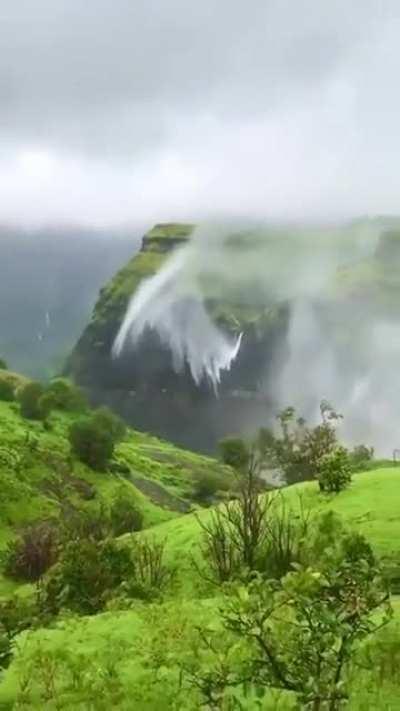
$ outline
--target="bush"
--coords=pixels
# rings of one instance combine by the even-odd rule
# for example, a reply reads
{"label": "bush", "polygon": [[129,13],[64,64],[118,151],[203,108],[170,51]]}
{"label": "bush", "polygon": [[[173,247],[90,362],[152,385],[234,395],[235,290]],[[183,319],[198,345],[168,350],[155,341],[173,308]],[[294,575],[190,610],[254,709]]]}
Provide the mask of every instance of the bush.
{"label": "bush", "polygon": [[204,473],[197,473],[194,477],[194,495],[195,499],[202,503],[210,503],[218,491],[227,490],[229,482],[227,480],[213,472],[209,471]]}
{"label": "bush", "polygon": [[112,432],[105,429],[93,416],[80,419],[74,422],[69,429],[69,439],[73,453],[83,462],[95,470],[105,470],[114,453],[115,440]]}
{"label": "bush", "polygon": [[8,366],[6,362],[3,358],[0,358],[0,369],[7,370],[8,368]]}
{"label": "bush", "polygon": [[161,593],[171,580],[173,573],[164,563],[165,547],[165,541],[158,542],[144,537],[134,537],[132,541],[132,553],[135,570],[134,578],[128,586],[127,589],[130,594],[135,597],[151,598]]}
{"label": "bush", "polygon": [[20,404],[21,415],[28,419],[45,419],[49,412],[46,403],[41,402],[41,399],[44,392],[43,386],[37,382],[31,382],[24,386],[17,396]]}
{"label": "bush", "polygon": [[105,431],[110,432],[115,443],[123,439],[126,433],[126,426],[122,419],[115,414],[107,407],[100,407],[93,414],[93,419],[97,426],[103,428]]}
{"label": "bush", "polygon": [[113,501],[110,511],[110,517],[111,527],[114,535],[117,536],[121,535],[125,533],[138,531],[142,529],[143,525],[143,514],[135,503],[121,494]]}
{"label": "bush", "polygon": [[346,449],[342,447],[337,447],[333,452],[325,455],[318,464],[318,478],[320,490],[329,493],[338,493],[348,486],[351,481],[351,470],[348,453]]}
{"label": "bush", "polygon": [[[220,611],[222,628],[199,629],[199,641],[194,662],[186,671],[188,682],[202,693],[204,707],[221,708],[221,700],[234,697],[233,690],[237,688],[241,695],[255,696],[260,700],[259,707],[266,708],[271,688],[291,692],[294,696],[293,708],[339,710],[348,703],[349,669],[361,642],[379,630],[390,621],[392,614],[389,597],[379,570],[362,543],[353,541],[349,548],[359,549],[355,559],[346,556],[327,561],[323,569],[298,566],[278,583],[255,576],[248,587],[241,586],[233,590]],[[234,655],[228,656],[233,647]]]}
{"label": "bush", "polygon": [[14,387],[11,382],[4,380],[0,380],[0,401],[8,402],[12,402],[15,398],[15,394]]}
{"label": "bush", "polygon": [[67,543],[63,550],[59,561],[48,578],[45,588],[44,603],[46,609],[54,613],[65,607],[82,614],[95,614],[103,609],[109,599],[116,594],[123,581],[134,577],[134,568],[130,551],[120,546],[113,540],[97,541],[92,538],[78,538]]}
{"label": "bush", "polygon": [[97,541],[101,541],[112,535],[112,527],[108,510],[102,503],[96,507],[88,507],[83,510],[79,510],[69,511],[62,521],[62,540],[66,543],[72,540],[83,539],[91,539]]}
{"label": "bush", "polygon": [[355,447],[349,454],[349,459],[351,468],[353,472],[362,471],[368,468],[374,457],[374,448],[362,444]]}
{"label": "bush", "polygon": [[52,381],[46,389],[40,400],[42,408],[49,411],[54,409],[73,412],[84,410],[87,405],[84,395],[80,389],[65,379],[61,378],[57,378]]}
{"label": "bush", "polygon": [[58,555],[58,542],[56,533],[54,527],[47,523],[42,523],[33,525],[26,529],[17,540],[9,542],[3,556],[3,561],[4,571],[6,575],[15,579],[27,582],[33,582],[39,580],[48,569],[56,562]]}
{"label": "bush", "polygon": [[198,517],[198,522],[202,530],[201,552],[206,565],[206,570],[197,569],[204,579],[222,583],[244,571],[252,571],[257,570],[262,559],[269,536],[269,511],[273,502],[272,497],[260,496],[260,483],[258,477],[254,476],[251,469],[240,479],[237,501],[229,501],[212,511],[211,516],[204,520]]}
{"label": "bush", "polygon": [[219,443],[219,448],[223,462],[228,465],[237,470],[242,470],[247,467],[249,460],[249,452],[247,444],[243,439],[236,437],[228,437],[223,439]]}

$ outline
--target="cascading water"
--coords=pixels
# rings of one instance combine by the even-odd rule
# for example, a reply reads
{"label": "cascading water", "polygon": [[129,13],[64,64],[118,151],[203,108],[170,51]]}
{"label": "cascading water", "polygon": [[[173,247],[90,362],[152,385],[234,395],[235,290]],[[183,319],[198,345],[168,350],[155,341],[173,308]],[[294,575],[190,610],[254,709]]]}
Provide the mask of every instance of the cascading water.
{"label": "cascading water", "polygon": [[194,381],[198,385],[204,380],[209,381],[217,394],[222,372],[229,370],[240,349],[242,334],[231,340],[215,326],[206,310],[200,291],[195,280],[185,277],[187,265],[191,258],[190,248],[185,247],[174,254],[159,273],[147,280],[141,285],[131,301],[113,346],[113,355],[118,358],[127,342],[137,345],[148,329],[158,334],[161,344],[171,350],[174,369],[180,373],[187,363]]}

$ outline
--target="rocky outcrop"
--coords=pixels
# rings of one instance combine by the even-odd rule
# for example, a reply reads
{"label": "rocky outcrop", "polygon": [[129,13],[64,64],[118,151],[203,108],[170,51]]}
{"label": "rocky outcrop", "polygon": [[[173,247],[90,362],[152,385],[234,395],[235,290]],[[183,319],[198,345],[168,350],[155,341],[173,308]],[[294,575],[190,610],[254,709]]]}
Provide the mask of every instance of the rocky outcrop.
{"label": "rocky outcrop", "polygon": [[90,322],[81,336],[68,361],[67,371],[87,391],[92,402],[109,404],[136,428],[153,432],[185,446],[208,451],[214,450],[217,439],[226,434],[243,430],[243,422],[265,421],[271,411],[271,399],[266,395],[259,396],[260,383],[268,377],[268,365],[274,362],[283,346],[289,310],[285,304],[265,306],[256,309],[245,304],[218,303],[212,299],[206,301],[207,309],[218,326],[231,334],[244,331],[239,354],[230,371],[224,373],[217,397],[209,383],[204,382],[198,387],[194,382],[187,368],[178,374],[174,369],[170,352],[161,346],[157,334],[149,332],[135,349],[125,349],[118,361],[112,358],[111,349],[130,299],[143,280],[154,275],[174,249],[191,239],[193,225],[163,224],[156,226],[144,236],[141,249],[114,277],[101,291]]}

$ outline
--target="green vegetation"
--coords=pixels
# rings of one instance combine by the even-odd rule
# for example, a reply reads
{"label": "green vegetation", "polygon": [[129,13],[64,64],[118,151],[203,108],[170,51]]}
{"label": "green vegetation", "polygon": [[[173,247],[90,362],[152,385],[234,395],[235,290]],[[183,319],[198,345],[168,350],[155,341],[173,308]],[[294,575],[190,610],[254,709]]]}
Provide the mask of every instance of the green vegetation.
{"label": "green vegetation", "polygon": [[[400,611],[396,596],[400,578],[399,467],[373,468],[373,452],[363,445],[349,453],[339,445],[334,425],[338,415],[325,402],[320,425],[311,428],[290,409],[280,414],[278,432],[262,431],[252,445],[232,437],[221,442],[222,462],[185,451],[149,435],[130,430],[108,409],[90,410],[69,381],[59,380],[34,390],[36,405],[48,395],[46,420],[24,416],[23,400],[0,402],[0,547],[1,551],[0,614],[0,709],[139,709],[145,711],[207,709],[309,709],[326,711],[397,708],[400,697],[399,657]],[[261,476],[268,466],[279,466],[291,482],[310,478],[278,491],[268,491]],[[22,394],[30,383],[15,386]]]}
{"label": "green vegetation", "polygon": [[15,398],[15,394],[14,387],[11,381],[5,380],[0,380],[0,400],[8,402],[12,402]]}
{"label": "green vegetation", "polygon": [[84,463],[93,469],[101,471],[106,469],[112,457],[117,439],[112,428],[108,430],[101,418],[99,421],[95,414],[79,419],[72,423],[69,432],[69,436],[72,452]]}
{"label": "green vegetation", "polygon": [[41,406],[41,399],[44,394],[44,388],[39,382],[31,382],[26,385],[20,390],[18,399],[20,404],[22,416],[30,419],[44,419],[47,414],[47,410]]}

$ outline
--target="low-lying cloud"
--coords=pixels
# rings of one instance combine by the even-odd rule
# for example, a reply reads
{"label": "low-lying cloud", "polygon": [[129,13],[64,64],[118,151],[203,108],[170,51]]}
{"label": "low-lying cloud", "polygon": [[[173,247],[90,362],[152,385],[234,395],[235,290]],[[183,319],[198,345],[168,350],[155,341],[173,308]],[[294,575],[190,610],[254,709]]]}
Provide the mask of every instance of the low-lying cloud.
{"label": "low-lying cloud", "polygon": [[65,0],[12,3],[5,0],[0,10],[0,136],[0,190],[1,220],[23,222],[79,221],[100,224],[239,215],[266,218],[336,218],[358,213],[396,212],[400,185],[397,156],[400,148],[398,128],[400,101],[396,89],[400,60],[398,37],[400,10],[397,1],[360,0],[319,5],[311,0],[234,3],[225,0],[192,5],[181,0],[85,3]]}

